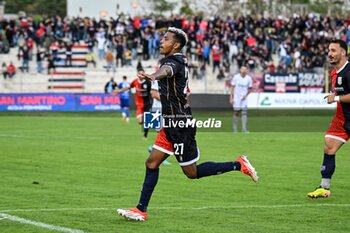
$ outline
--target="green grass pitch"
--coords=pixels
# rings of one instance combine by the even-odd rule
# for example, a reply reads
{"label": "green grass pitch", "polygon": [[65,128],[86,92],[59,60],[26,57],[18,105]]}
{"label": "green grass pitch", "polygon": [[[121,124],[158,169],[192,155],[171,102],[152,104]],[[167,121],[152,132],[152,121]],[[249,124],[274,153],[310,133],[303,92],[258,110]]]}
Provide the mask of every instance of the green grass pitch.
{"label": "green grass pitch", "polygon": [[[331,198],[325,199],[308,199],[305,194],[314,189],[320,182],[319,168],[323,158],[323,137],[333,113],[321,114],[280,114],[279,116],[251,114],[249,118],[250,134],[223,132],[197,132],[197,142],[201,151],[200,162],[209,161],[225,161],[234,160],[240,153],[248,156],[256,168],[260,177],[259,183],[253,183],[249,178],[238,171],[196,180],[189,180],[182,173],[174,158],[168,159],[173,165],[160,167],[160,177],[148,210],[148,220],[144,222],[133,222],[116,215],[114,209],[132,207],[137,204],[144,176],[144,162],[148,155],[147,147],[153,144],[156,133],[151,131],[148,141],[142,140],[140,128],[133,118],[129,124],[122,123],[118,113],[46,113],[42,114],[16,113],[0,113],[0,233],[33,232],[60,232],[53,229],[3,218],[4,214],[57,227],[62,231],[70,229],[86,232],[120,233],[129,232],[189,232],[265,232],[350,232],[350,198],[349,194],[350,148],[347,144],[337,153],[337,168],[333,178]],[[271,126],[272,133],[260,126]],[[227,114],[227,121],[231,121],[231,115]]]}

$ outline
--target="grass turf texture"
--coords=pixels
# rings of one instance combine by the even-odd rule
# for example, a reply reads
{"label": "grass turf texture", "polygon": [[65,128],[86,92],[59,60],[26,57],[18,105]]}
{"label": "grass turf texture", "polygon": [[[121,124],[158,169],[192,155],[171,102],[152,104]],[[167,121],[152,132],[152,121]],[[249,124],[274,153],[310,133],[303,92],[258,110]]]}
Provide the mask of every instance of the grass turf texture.
{"label": "grass turf texture", "polygon": [[[331,198],[314,200],[306,198],[305,194],[319,185],[320,179],[319,169],[323,155],[322,149],[324,133],[331,119],[333,112],[282,112],[257,112],[249,117],[250,134],[223,132],[198,132],[197,141],[201,151],[200,162],[233,160],[240,154],[248,155],[255,166],[261,179],[258,184],[251,183],[250,178],[238,172],[234,172],[197,180],[188,180],[182,173],[174,158],[170,158],[171,166],[161,166],[160,177],[149,207],[148,221],[143,223],[128,221],[114,214],[116,208],[134,207],[138,200],[144,176],[144,162],[147,156],[147,147],[153,143],[156,133],[151,132],[148,141],[142,140],[141,130],[133,118],[129,124],[123,124],[118,113],[0,113],[0,212],[52,225],[78,229],[88,232],[343,232],[349,232],[350,200],[348,193],[349,186],[347,177],[350,166],[350,147],[346,144],[337,154],[337,166],[332,185],[332,194]],[[23,224],[3,219],[0,223],[0,232],[53,232],[36,226]],[[259,124],[270,126],[271,131],[253,130]],[[199,116],[204,118],[211,113],[198,112]],[[229,120],[232,113],[222,113]],[[26,212],[19,209],[33,209]]]}

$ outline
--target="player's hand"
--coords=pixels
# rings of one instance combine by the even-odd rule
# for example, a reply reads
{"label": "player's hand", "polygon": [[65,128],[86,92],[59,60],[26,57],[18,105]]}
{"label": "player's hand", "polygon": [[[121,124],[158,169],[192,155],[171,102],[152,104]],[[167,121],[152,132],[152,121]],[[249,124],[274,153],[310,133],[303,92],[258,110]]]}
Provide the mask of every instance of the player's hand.
{"label": "player's hand", "polygon": [[234,102],[233,98],[230,98],[230,103],[232,106]]}
{"label": "player's hand", "polygon": [[324,97],[324,99],[327,99],[327,103],[330,104],[336,102],[334,101],[335,95],[333,92],[330,92],[329,94]]}
{"label": "player's hand", "polygon": [[118,90],[114,90],[110,93],[113,95],[116,95],[120,93],[120,92],[119,88]]}
{"label": "player's hand", "polygon": [[154,77],[152,75],[143,73],[138,73],[137,76],[140,80],[145,80],[154,81]]}

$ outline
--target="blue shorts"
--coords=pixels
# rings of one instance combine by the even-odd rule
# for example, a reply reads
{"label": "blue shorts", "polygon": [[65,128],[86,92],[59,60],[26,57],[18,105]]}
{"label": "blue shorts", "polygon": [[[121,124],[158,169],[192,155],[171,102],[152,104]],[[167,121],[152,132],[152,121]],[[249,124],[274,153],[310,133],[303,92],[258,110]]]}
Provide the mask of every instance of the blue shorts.
{"label": "blue shorts", "polygon": [[120,102],[120,106],[121,108],[130,107],[130,99],[122,99],[121,97]]}

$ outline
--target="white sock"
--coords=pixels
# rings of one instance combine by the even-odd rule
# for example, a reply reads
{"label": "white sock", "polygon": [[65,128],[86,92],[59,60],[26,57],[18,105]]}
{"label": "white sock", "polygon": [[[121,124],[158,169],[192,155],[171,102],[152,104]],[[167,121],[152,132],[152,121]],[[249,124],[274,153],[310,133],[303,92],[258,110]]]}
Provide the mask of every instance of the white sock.
{"label": "white sock", "polygon": [[322,178],[321,185],[319,185],[323,188],[330,189],[331,181],[331,179],[329,178]]}

